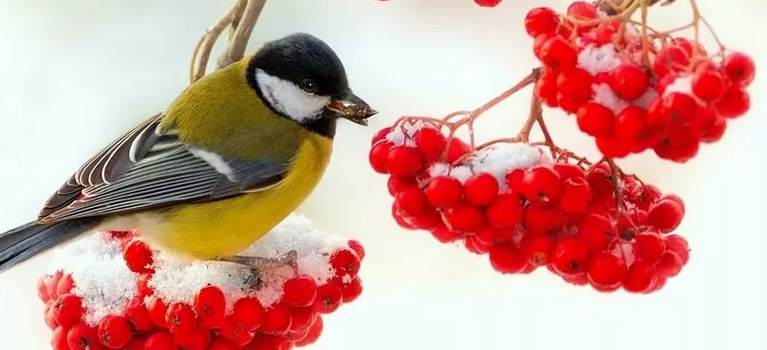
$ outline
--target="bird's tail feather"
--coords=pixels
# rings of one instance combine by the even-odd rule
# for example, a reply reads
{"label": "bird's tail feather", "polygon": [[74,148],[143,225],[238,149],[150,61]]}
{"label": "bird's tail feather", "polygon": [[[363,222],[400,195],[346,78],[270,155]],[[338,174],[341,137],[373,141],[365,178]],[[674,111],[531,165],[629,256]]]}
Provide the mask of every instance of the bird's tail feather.
{"label": "bird's tail feather", "polygon": [[0,234],[0,273],[43,252],[68,241],[93,228],[100,223],[101,218],[85,218],[49,224],[40,224],[32,222]]}

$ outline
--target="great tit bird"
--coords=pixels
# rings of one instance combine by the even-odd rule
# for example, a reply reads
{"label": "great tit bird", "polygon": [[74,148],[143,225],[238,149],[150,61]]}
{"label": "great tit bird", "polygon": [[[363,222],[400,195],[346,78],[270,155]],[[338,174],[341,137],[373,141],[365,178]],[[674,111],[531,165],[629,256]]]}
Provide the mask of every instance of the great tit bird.
{"label": "great tit bird", "polygon": [[47,202],[35,221],[0,234],[0,272],[90,230],[137,230],[145,239],[159,248],[190,258],[212,260],[233,257],[259,239],[297,208],[318,184],[329,162],[338,117],[366,126],[366,119],[377,113],[350,90],[342,61],[326,43],[308,34],[298,33],[264,44],[256,53],[200,79],[185,89],[165,111],[147,120],[113,142],[86,162]]}

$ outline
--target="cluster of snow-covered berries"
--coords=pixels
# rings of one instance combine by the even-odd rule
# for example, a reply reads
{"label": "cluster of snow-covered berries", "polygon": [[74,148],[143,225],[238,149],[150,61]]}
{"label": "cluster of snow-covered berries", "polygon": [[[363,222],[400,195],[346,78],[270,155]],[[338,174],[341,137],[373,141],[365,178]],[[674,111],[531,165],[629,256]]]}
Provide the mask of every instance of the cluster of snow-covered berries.
{"label": "cluster of snow-covered berries", "polygon": [[680,224],[684,215],[684,204],[678,196],[670,194],[663,195],[657,188],[620,174],[615,184],[620,198],[616,200],[611,168],[603,163],[587,168],[563,159],[553,160],[543,148],[523,143],[496,143],[472,153],[466,144],[455,138],[449,141],[439,130],[421,122],[405,122],[392,128],[384,128],[374,137],[369,161],[376,172],[389,175],[388,188],[394,199],[392,214],[401,228],[427,230],[442,243],[462,242],[469,251],[478,254],[488,254],[491,267],[504,274],[527,274],[543,266],[570,283],[591,286],[600,291],[609,292],[622,288],[628,292],[647,293],[660,290],[668,278],[675,277],[690,258],[686,239],[672,233]]}
{"label": "cluster of snow-covered berries", "polygon": [[526,32],[534,39],[533,51],[542,63],[544,72],[537,86],[537,93],[549,107],[558,107],[570,114],[575,114],[579,129],[595,138],[598,149],[606,156],[618,158],[652,149],[660,158],[682,163],[696,156],[701,143],[712,143],[720,140],[725,132],[728,121],[744,115],[750,109],[750,97],[746,90],[755,77],[755,63],[749,56],[738,52],[709,56],[704,47],[693,40],[681,37],[662,42],[642,37],[630,23],[626,25],[617,19],[610,19],[599,12],[595,6],[585,1],[576,1],[569,6],[565,15],[558,14],[550,8],[542,7],[530,10],[525,19]]}
{"label": "cluster of snow-covered berries", "polygon": [[286,350],[311,344],[319,338],[324,328],[323,316],[334,312],[340,305],[354,301],[362,292],[361,281],[357,275],[364,252],[359,242],[342,240],[314,228],[312,223],[301,216],[292,215],[243,254],[271,259],[293,251],[297,253],[298,272],[289,266],[277,266],[261,274],[259,286],[254,288],[251,269],[236,264],[219,262],[192,262],[175,258],[165,253],[151,249],[131,233],[121,232],[100,233],[59,250],[48,273],[40,278],[37,295],[46,303],[45,321],[53,331],[52,344],[53,350],[88,350],[109,349],[142,350]]}

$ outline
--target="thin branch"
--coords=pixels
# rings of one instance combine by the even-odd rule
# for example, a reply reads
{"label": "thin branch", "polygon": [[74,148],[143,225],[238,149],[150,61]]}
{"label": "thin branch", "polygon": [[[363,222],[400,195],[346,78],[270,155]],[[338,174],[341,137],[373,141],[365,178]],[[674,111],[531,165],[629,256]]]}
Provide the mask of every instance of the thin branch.
{"label": "thin branch", "polygon": [[217,69],[220,69],[240,60],[244,57],[244,53],[246,49],[248,41],[267,0],[248,0],[245,10],[231,39],[225,51],[219,57],[217,61]]}
{"label": "thin branch", "polygon": [[240,16],[249,0],[239,0],[234,5],[211,26],[207,28],[205,32],[198,42],[193,52],[190,67],[190,84],[204,76],[205,74],[212,49],[220,35],[227,27],[231,25],[236,17]]}

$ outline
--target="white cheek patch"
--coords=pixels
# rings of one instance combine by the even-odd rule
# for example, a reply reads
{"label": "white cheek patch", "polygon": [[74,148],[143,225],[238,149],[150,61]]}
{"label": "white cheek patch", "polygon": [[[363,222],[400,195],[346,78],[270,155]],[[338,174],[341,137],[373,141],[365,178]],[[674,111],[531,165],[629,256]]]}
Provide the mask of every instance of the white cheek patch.
{"label": "white cheek patch", "polygon": [[264,97],[271,106],[278,111],[296,121],[300,122],[315,119],[321,114],[323,109],[329,104],[331,98],[309,94],[301,89],[296,85],[290,82],[268,74],[260,69],[256,71],[256,80]]}

